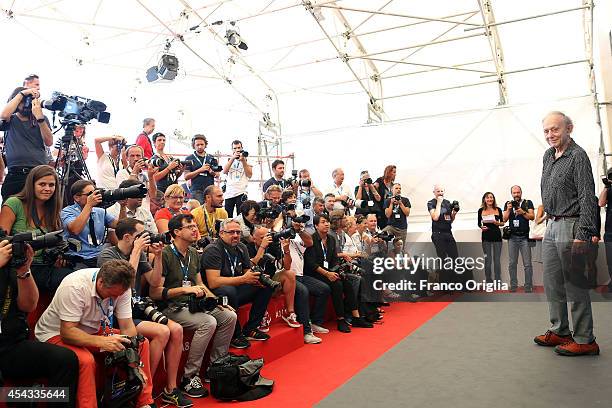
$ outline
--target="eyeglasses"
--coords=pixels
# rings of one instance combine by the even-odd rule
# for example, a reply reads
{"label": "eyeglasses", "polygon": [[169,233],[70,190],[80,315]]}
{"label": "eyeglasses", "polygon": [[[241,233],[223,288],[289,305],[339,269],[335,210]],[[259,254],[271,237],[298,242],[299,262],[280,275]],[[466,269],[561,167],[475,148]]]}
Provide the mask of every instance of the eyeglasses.
{"label": "eyeglasses", "polygon": [[221,231],[230,235],[240,235],[241,233],[241,231],[239,230],[231,230],[229,231],[227,230],[223,231]]}
{"label": "eyeglasses", "polygon": [[199,227],[195,224],[191,224],[189,225],[185,225],[180,228],[181,229],[186,228],[190,230],[197,230],[198,228]]}

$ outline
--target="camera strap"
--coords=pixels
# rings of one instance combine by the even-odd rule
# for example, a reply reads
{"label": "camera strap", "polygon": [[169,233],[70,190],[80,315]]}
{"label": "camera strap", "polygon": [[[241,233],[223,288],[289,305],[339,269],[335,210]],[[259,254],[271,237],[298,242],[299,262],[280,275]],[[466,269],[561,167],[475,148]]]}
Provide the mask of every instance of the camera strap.
{"label": "camera strap", "polygon": [[31,216],[34,223],[41,233],[45,234],[46,232],[43,230],[41,221],[40,220],[37,213],[35,206],[32,206],[31,211]]}
{"label": "camera strap", "polygon": [[[202,207],[205,219],[206,229],[208,233],[211,238],[214,238],[216,232],[214,226],[214,222],[212,224],[209,221],[208,213],[204,204]],[[212,214],[211,217],[212,219]]]}
{"label": "camera strap", "polygon": [[88,224],[89,229],[89,233],[92,243],[92,245],[97,247],[98,245],[98,241],[95,232],[95,225],[93,217],[93,210],[89,217]]}
{"label": "camera strap", "polygon": [[189,277],[188,278],[189,274],[190,254],[189,249],[187,251],[186,263],[187,264],[183,263],[183,259],[173,243],[170,247],[173,252],[179,261],[180,263],[183,276],[183,281],[188,281]]}

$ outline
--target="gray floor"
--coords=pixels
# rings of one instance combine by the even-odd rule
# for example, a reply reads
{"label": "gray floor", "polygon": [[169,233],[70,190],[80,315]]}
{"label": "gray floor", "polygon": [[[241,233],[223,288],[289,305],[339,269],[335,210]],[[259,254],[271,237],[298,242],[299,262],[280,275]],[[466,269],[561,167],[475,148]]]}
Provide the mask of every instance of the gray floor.
{"label": "gray floor", "polygon": [[530,303],[454,303],[382,356],[321,402],[317,407],[390,407],[471,408],[489,407],[502,408],[553,408],[577,407],[581,408],[612,407],[612,303],[593,303],[596,337],[602,351],[598,357],[589,356],[572,358],[557,356],[552,349],[536,346],[531,339],[548,328],[548,315],[546,302]]}

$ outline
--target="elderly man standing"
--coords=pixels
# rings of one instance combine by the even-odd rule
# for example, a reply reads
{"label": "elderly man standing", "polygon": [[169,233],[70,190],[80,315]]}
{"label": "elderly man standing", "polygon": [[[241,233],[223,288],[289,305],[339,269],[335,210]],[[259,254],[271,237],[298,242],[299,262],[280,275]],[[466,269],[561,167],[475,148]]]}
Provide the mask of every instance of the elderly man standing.
{"label": "elderly man standing", "polygon": [[[541,194],[545,210],[549,217],[549,222],[543,242],[543,251],[544,285],[549,305],[551,327],[545,334],[535,337],[533,341],[542,346],[554,346],[557,353],[564,356],[599,355],[599,348],[593,334],[593,322],[588,283],[585,276],[586,243],[599,235],[596,226],[596,216],[597,206],[593,176],[590,161],[585,150],[578,146],[571,137],[573,126],[571,119],[562,112],[551,112],[543,120],[544,136],[551,147],[544,153],[541,183]],[[568,302],[570,303],[573,327],[573,338],[570,331],[568,315]]]}

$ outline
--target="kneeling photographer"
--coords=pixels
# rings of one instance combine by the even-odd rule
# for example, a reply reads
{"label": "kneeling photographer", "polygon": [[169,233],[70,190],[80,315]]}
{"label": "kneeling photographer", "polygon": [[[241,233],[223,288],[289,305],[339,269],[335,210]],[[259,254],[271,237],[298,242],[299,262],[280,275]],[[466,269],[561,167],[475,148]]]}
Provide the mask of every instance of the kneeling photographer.
{"label": "kneeling photographer", "polygon": [[[167,373],[166,386],[161,397],[164,402],[183,407],[191,406],[191,401],[185,398],[182,393],[177,387],[177,373],[182,353],[183,327],[167,317],[157,310],[151,298],[147,297],[148,288],[142,288],[145,282],[151,287],[159,286],[162,275],[162,251],[164,247],[164,235],[150,234],[146,230],[143,222],[134,218],[126,218],[118,221],[115,231],[118,241],[117,245],[104,248],[97,259],[100,267],[106,262],[113,259],[126,260],[136,270],[135,283],[133,287],[132,308],[133,319],[137,332],[149,340],[150,344],[150,366],[153,379],[163,354]],[[147,259],[146,252],[151,252],[153,256],[153,267]]]}
{"label": "kneeling photographer", "polygon": [[339,261],[336,250],[337,245],[333,237],[329,235],[330,225],[330,221],[328,215],[315,216],[314,221],[316,232],[312,235],[313,245],[305,250],[304,257],[304,274],[318,279],[330,287],[333,304],[337,319],[337,324],[338,330],[344,333],[349,333],[351,329],[345,319],[345,311],[350,311],[352,318],[352,327],[372,328],[374,326],[360,317],[357,300],[352,286],[350,281],[342,278],[340,274],[334,271],[338,265]]}
{"label": "kneeling photographer", "polygon": [[[23,190],[16,195],[8,198],[3,204],[0,214],[0,228],[11,235],[30,232],[34,235],[44,234],[62,229],[59,215],[62,199],[58,193],[58,176],[54,169],[47,165],[41,165],[32,169],[27,176]],[[54,291],[65,277],[72,272],[72,269],[60,267],[61,261],[57,261],[61,253],[61,248],[52,249],[48,246],[44,249],[36,251],[32,265],[32,273],[38,288],[42,291]]]}
{"label": "kneeling photographer", "polygon": [[[147,190],[141,185],[122,190],[105,191],[97,189],[92,181],[86,180],[78,180],[73,185],[70,192],[74,199],[74,204],[66,207],[60,212],[65,236],[80,241],[81,245],[80,251],[70,251],[65,255],[75,269],[78,269],[97,266],[97,258],[101,251],[107,235],[107,228],[115,228],[118,219],[126,218],[126,211],[125,202],[121,201],[119,216],[115,218],[98,205],[109,205],[117,201],[130,197],[138,196],[141,186],[144,194]],[[120,194],[118,198],[116,193],[125,193],[129,195]]]}
{"label": "kneeling photographer", "polygon": [[[127,382],[120,392],[123,396],[112,395],[113,398],[125,398],[131,401],[136,401],[136,407],[148,407],[153,403],[152,392],[152,378],[149,367],[149,342],[138,335],[132,319],[131,294],[131,286],[135,273],[134,268],[125,260],[112,260],[107,262],[100,268],[83,269],[72,273],[62,281],[51,302],[36,324],[35,335],[39,341],[65,347],[76,353],[79,363],[79,375],[76,396],[70,396],[77,400],[80,408],[95,408],[99,405],[96,393],[96,381],[97,363],[93,353],[105,352],[106,363],[117,362],[117,366],[127,373]],[[104,375],[105,388],[115,383],[113,377]],[[116,317],[119,330],[112,328]],[[111,397],[105,393],[104,398]]]}
{"label": "kneeling photographer", "polygon": [[34,252],[28,245],[25,249],[25,262],[16,269],[8,266],[12,258],[12,245],[4,240],[0,242],[0,304],[2,308],[0,312],[0,386],[3,378],[19,381],[44,378],[48,387],[68,387],[69,402],[47,403],[47,407],[76,407],[76,393],[79,370],[77,357],[73,351],[55,345],[29,340],[29,329],[27,323],[27,313],[32,312],[36,309],[39,297],[38,289],[30,271],[30,266],[33,260]]}
{"label": "kneeling photographer", "polygon": [[169,232],[173,239],[173,244],[165,247],[162,252],[162,276],[151,290],[151,297],[159,301],[161,312],[178,323],[186,330],[194,331],[180,386],[185,395],[195,398],[207,397],[208,393],[199,376],[204,356],[210,342],[213,341],[209,362],[214,361],[227,354],[237,318],[234,309],[216,297],[204,283],[200,274],[201,261],[197,251],[192,245],[198,240],[198,228],[191,214],[177,214],[168,223]]}
{"label": "kneeling photographer", "polygon": [[252,270],[250,258],[246,246],[240,242],[241,229],[239,223],[233,219],[222,220],[220,227],[220,238],[206,247],[202,256],[202,274],[207,284],[217,296],[227,297],[229,304],[235,309],[247,303],[252,303],[248,321],[243,329],[237,321],[230,346],[236,348],[246,348],[250,346],[249,340],[260,341],[268,340],[270,336],[257,329],[263,318],[274,289],[268,285],[263,284],[261,272]]}

